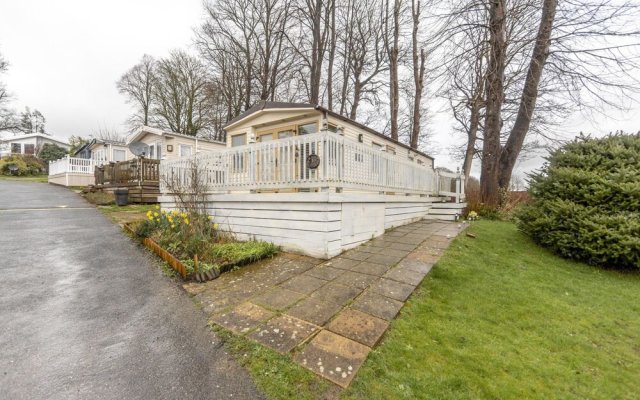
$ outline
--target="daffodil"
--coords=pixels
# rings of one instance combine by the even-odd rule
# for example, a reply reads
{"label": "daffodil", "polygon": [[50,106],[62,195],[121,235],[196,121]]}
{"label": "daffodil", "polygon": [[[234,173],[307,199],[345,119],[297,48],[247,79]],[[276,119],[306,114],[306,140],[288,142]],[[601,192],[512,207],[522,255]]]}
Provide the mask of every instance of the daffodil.
{"label": "daffodil", "polygon": [[185,224],[188,225],[189,225],[189,220],[185,218],[184,221]]}
{"label": "daffodil", "polygon": [[213,216],[209,215],[208,218],[209,220],[213,220]]}
{"label": "daffodil", "polygon": [[156,217],[157,217],[160,215],[156,212],[155,212],[152,214]]}
{"label": "daffodil", "polygon": [[176,227],[175,226],[173,223],[171,226],[172,229]]}
{"label": "daffodil", "polygon": [[153,219],[153,216],[149,215],[148,218],[150,221],[153,221],[154,217]]}
{"label": "daffodil", "polygon": [[157,204],[155,207],[156,210],[159,210],[160,208],[159,204],[158,206]]}
{"label": "daffodil", "polygon": [[214,229],[218,230],[216,229],[218,229],[218,224],[216,223],[213,224]]}

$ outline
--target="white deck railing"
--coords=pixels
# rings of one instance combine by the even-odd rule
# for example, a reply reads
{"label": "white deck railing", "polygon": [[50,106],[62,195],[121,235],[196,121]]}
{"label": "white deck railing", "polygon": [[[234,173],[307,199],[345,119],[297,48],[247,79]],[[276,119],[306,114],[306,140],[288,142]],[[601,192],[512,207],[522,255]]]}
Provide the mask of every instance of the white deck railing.
{"label": "white deck railing", "polygon": [[93,175],[95,164],[93,160],[89,159],[77,158],[67,156],[58,160],[49,162],[49,176],[67,173],[82,174]]}
{"label": "white deck railing", "polygon": [[[460,180],[460,175],[440,175],[429,166],[421,165],[401,156],[387,153],[329,132],[324,132],[267,142],[252,144],[219,151],[203,153],[176,160],[163,160],[160,164],[160,190],[164,193],[170,192],[172,188],[188,188],[196,171],[199,179],[209,192],[248,190],[277,190],[313,188],[337,188],[367,191],[431,195],[437,195],[441,189],[448,189],[446,195],[459,197],[460,193],[448,194],[452,187],[452,180]],[[314,169],[314,159],[320,163]]]}

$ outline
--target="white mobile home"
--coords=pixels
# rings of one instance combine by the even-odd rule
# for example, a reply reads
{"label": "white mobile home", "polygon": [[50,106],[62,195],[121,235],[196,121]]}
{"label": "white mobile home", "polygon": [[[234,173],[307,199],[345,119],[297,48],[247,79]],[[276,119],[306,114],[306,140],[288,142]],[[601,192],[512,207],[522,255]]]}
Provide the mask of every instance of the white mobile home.
{"label": "white mobile home", "polygon": [[0,139],[0,157],[7,156],[13,154],[32,155],[37,156],[45,143],[54,144],[66,150],[70,150],[70,146],[68,140],[40,133],[32,133],[30,134],[21,134]]}
{"label": "white mobile home", "polygon": [[[241,238],[256,238],[276,243],[287,249],[318,257],[329,258],[383,233],[386,229],[426,218],[454,218],[464,206],[463,177],[459,174],[434,171],[432,157],[389,138],[369,128],[323,108],[305,104],[261,102],[227,123],[225,128],[227,135],[227,148],[184,159],[164,160],[160,163],[160,201],[165,209],[176,208],[176,203],[169,188],[179,184],[188,189],[194,163],[200,170],[196,176],[202,177],[207,195],[205,207],[218,224]],[[162,183],[171,180],[172,186]]]}
{"label": "white mobile home", "polygon": [[225,143],[209,139],[165,131],[161,129],[144,126],[127,138],[127,145],[133,142],[141,142],[149,145],[149,154],[145,155],[146,158],[161,160],[172,160],[190,156],[198,153],[224,149],[226,147]]}

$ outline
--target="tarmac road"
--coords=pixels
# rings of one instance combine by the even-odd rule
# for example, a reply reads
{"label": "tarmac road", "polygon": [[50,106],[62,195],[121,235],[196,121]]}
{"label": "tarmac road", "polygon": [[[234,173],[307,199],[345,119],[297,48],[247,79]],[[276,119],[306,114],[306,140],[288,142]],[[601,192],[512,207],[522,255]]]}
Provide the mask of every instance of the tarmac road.
{"label": "tarmac road", "polygon": [[46,184],[0,180],[0,399],[240,399],[261,398],[247,373],[225,353],[220,341],[207,327],[206,318],[176,283],[163,276],[152,257],[121,233],[119,228],[76,194],[66,189]]}

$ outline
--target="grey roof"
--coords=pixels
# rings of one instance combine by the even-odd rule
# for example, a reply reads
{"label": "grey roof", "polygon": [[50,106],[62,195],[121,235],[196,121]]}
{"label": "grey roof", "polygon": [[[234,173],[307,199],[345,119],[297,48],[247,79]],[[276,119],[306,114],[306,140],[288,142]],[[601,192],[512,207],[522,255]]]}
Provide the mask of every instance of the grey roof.
{"label": "grey roof", "polygon": [[365,125],[340,114],[334,112],[324,107],[307,103],[273,102],[261,100],[253,106],[229,121],[224,125],[223,129],[230,125],[239,121],[256,112],[267,109],[289,109],[293,108],[308,109],[314,109],[358,127],[366,131],[383,139],[405,148],[413,151],[416,153],[433,160],[435,159],[431,156],[418,150],[414,149],[407,145],[381,133]]}

